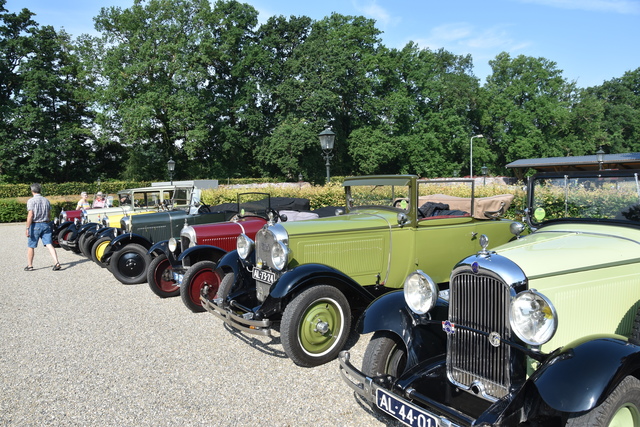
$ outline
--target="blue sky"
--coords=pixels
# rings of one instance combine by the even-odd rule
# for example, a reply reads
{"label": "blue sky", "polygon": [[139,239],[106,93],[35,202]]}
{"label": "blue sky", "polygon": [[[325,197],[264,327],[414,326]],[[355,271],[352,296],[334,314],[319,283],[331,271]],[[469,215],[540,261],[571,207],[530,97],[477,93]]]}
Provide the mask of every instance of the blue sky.
{"label": "blue sky", "polygon": [[[513,57],[520,55],[545,58],[555,62],[565,78],[583,87],[594,86],[640,67],[640,0],[408,0],[245,0],[259,11],[261,23],[273,15],[296,16],[305,15],[318,20],[335,12],[345,15],[361,15],[376,20],[376,27],[382,31],[382,43],[387,47],[400,48],[410,41],[416,42],[420,48],[445,49],[456,54],[471,54],[474,62],[474,74],[483,81],[492,72],[488,62],[501,52],[506,51]],[[115,6],[126,8],[133,4],[133,0],[8,0],[5,8],[14,13],[25,7],[36,13],[35,20],[42,25],[51,25],[58,29],[63,28],[74,37],[86,32],[95,34],[92,18],[96,16],[102,7]]]}

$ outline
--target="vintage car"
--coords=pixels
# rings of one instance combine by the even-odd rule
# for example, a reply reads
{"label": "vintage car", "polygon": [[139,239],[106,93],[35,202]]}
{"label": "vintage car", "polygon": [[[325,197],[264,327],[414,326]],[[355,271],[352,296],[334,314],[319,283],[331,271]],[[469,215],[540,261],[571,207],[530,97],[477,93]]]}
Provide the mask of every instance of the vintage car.
{"label": "vintage car", "polygon": [[640,422],[640,241],[640,171],[629,170],[596,171],[582,172],[546,172],[529,178],[526,217],[533,233],[488,251],[486,235],[480,239],[481,251],[458,262],[452,271],[448,289],[438,287],[439,279],[419,270],[407,276],[403,292],[389,293],[376,301],[363,313],[360,332],[373,334],[363,357],[361,372],[354,367],[347,352],[339,354],[342,378],[377,409],[409,425],[448,426],[491,425],[568,426],[637,426]]}
{"label": "vintage car", "polygon": [[73,251],[81,254],[81,248],[78,241],[84,232],[95,229],[95,226],[88,226],[84,224],[97,224],[102,223],[105,217],[123,215],[130,213],[134,214],[163,211],[179,208],[189,208],[194,197],[199,198],[200,189],[192,185],[163,185],[155,184],[150,187],[146,187],[122,190],[118,194],[118,206],[62,212],[61,216],[76,218],[80,215],[80,220],[66,222],[67,226],[60,226],[58,233],[58,244],[64,249]]}
{"label": "vintage car", "polygon": [[182,297],[186,305],[193,311],[203,311],[200,302],[200,289],[204,284],[209,285],[209,291],[215,295],[219,281],[214,273],[216,262],[229,251],[235,249],[237,237],[243,232],[252,236],[268,222],[272,223],[290,220],[302,216],[306,219],[319,216],[309,211],[310,204],[309,199],[284,197],[271,197],[266,193],[247,192],[238,194],[236,205],[227,207],[238,213],[228,222],[194,225],[186,225],[180,232],[179,236],[155,244],[148,250],[153,259],[147,272],[147,282],[154,293],[162,298],[177,296],[183,293],[180,286],[186,273],[190,269],[185,286],[189,295],[193,293],[193,298]]}
{"label": "vintage car", "polygon": [[[190,210],[198,206],[202,189],[214,186],[211,181],[181,181],[175,184],[155,183],[149,187],[136,188],[118,191],[118,202],[119,206],[115,207],[83,210],[81,225],[75,224],[70,225],[60,236],[59,241],[61,247],[83,254],[97,261],[99,255],[93,256],[94,246],[98,253],[103,252],[106,245],[111,239],[121,233],[119,220],[125,216],[130,217],[136,215],[174,210]],[[95,244],[100,238],[101,242],[98,246]],[[105,227],[112,227],[108,232]]]}
{"label": "vintage car", "polygon": [[[236,329],[252,334],[271,335],[273,328],[279,323],[281,340],[286,354],[299,366],[315,366],[335,358],[347,339],[353,318],[379,295],[401,287],[407,274],[418,267],[428,271],[440,281],[447,281],[450,269],[460,257],[476,246],[479,233],[491,235],[495,244],[507,242],[515,236],[509,231],[513,221],[497,219],[512,201],[513,195],[474,200],[473,180],[433,181],[421,180],[412,175],[349,177],[344,183],[346,195],[346,214],[309,221],[276,223],[265,227],[257,233],[255,241],[245,234],[239,236],[236,249],[221,259],[218,265],[218,274],[222,278],[216,298],[210,299],[205,291],[200,295],[203,307]],[[462,186],[469,191],[470,197],[452,197],[429,193],[453,186]]]}

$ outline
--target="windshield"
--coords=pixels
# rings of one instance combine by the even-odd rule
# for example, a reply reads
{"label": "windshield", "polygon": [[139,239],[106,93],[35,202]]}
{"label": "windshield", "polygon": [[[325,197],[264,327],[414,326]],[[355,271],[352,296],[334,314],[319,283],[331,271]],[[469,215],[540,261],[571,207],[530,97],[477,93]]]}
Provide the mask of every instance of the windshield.
{"label": "windshield", "polygon": [[529,218],[532,225],[539,225],[548,221],[569,219],[592,220],[611,220],[640,222],[640,187],[637,173],[614,171],[605,172],[575,173],[551,176],[547,173],[534,176],[530,185],[529,205]]}
{"label": "windshield", "polygon": [[377,185],[360,185],[347,187],[347,203],[350,209],[355,209],[363,207],[393,207],[406,209],[409,199],[409,186]]}

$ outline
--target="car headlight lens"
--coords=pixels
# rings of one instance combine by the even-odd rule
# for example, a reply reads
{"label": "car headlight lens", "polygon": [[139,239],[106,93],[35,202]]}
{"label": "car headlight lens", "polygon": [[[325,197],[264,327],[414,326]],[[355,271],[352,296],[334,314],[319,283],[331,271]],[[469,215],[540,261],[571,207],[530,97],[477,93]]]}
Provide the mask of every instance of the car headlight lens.
{"label": "car headlight lens", "polygon": [[178,244],[178,240],[173,237],[169,239],[168,244],[168,248],[171,252],[175,253],[176,249],[177,251]]}
{"label": "car headlight lens", "polygon": [[101,222],[103,226],[107,227],[108,225],[109,227],[109,219],[107,215],[105,214],[103,217]]}
{"label": "car headlight lens", "polygon": [[271,253],[271,259],[273,267],[277,270],[281,271],[287,266],[289,259],[289,251],[287,247],[281,242],[277,242],[272,248]]}
{"label": "car headlight lens", "polygon": [[242,259],[246,259],[251,252],[253,248],[254,244],[253,240],[244,234],[240,234],[237,239],[237,250],[238,254]]}
{"label": "car headlight lens", "polygon": [[417,270],[409,275],[404,282],[404,297],[407,304],[412,311],[417,314],[424,314],[430,311],[436,304],[438,297],[438,287],[432,279],[421,270]]}
{"label": "car headlight lens", "polygon": [[549,341],[553,336],[557,329],[558,322],[556,310],[549,300],[543,295],[533,290],[529,290],[519,294],[512,300],[510,310],[510,323],[513,331],[522,341],[530,345],[539,346]]}

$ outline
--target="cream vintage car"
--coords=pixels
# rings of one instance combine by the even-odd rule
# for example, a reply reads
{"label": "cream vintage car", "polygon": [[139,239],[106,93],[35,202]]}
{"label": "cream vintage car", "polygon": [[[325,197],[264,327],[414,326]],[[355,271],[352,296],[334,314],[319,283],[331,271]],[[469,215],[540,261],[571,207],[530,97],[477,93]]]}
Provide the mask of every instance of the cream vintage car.
{"label": "cream vintage car", "polygon": [[640,170],[542,172],[529,179],[526,218],[534,232],[488,251],[486,235],[480,239],[481,250],[457,263],[451,273],[448,287],[441,287],[429,272],[416,271],[408,275],[403,291],[387,294],[369,306],[362,317],[360,332],[372,334],[359,371],[352,363],[348,351],[339,355],[342,378],[376,409],[410,426],[528,425],[533,426],[640,426],[640,203]]}

